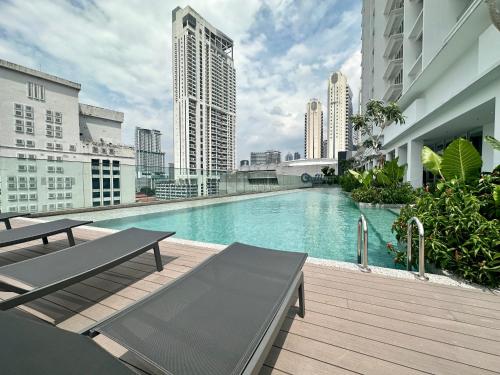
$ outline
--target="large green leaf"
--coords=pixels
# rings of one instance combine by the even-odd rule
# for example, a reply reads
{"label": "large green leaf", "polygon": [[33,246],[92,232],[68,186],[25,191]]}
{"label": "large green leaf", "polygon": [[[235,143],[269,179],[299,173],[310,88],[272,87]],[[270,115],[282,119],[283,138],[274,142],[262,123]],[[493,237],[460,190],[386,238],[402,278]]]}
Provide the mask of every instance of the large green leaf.
{"label": "large green leaf", "polygon": [[422,163],[425,168],[431,172],[436,175],[441,175],[441,168],[442,160],[441,156],[440,156],[428,147],[424,146],[421,153],[421,157]]}
{"label": "large green leaf", "polygon": [[491,136],[486,136],[485,139],[491,146],[492,148],[496,150],[500,150],[500,141],[495,138]]}
{"label": "large green leaf", "polygon": [[471,143],[463,138],[459,138],[452,142],[444,151],[441,164],[441,170],[442,174],[447,180],[455,178],[462,180],[465,180],[479,174],[482,163],[481,156]]}
{"label": "large green leaf", "polygon": [[500,206],[500,185],[496,185],[494,191],[493,190],[493,195],[494,201],[497,206]]}

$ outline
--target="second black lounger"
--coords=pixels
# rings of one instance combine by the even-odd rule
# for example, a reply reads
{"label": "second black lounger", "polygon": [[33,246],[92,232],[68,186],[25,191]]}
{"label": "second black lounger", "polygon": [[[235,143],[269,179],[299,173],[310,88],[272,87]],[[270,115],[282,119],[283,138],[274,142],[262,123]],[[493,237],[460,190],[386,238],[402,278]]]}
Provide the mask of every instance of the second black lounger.
{"label": "second black lounger", "polygon": [[219,375],[258,374],[267,355],[290,309],[299,296],[300,314],[304,314],[303,276],[301,269],[308,254],[272,250],[235,243],[173,282],[94,327],[91,331],[106,336],[136,355],[137,366],[149,373],[148,366],[153,366],[157,372],[176,375]]}
{"label": "second black lounger", "polygon": [[0,221],[3,221],[5,224],[6,229],[10,230],[11,228],[10,219],[21,217],[29,216],[31,214],[27,213],[24,213],[11,212],[7,213],[0,213]]}
{"label": "second black lounger", "polygon": [[166,232],[152,231],[135,228],[131,228],[91,241],[87,242],[55,252],[5,266],[0,267],[0,289],[21,294],[0,302],[0,310],[5,310],[23,304],[64,288],[102,272],[128,260],[150,249],[154,250],[157,269],[161,271],[163,267],[159,251],[158,242],[174,234],[174,232]]}
{"label": "second black lounger", "polygon": [[92,223],[92,221],[85,221],[66,219],[59,220],[35,224],[8,230],[2,231],[0,233],[0,247],[8,246],[38,239],[42,239],[44,244],[48,243],[47,237],[62,233],[67,233],[68,239],[70,246],[75,245],[72,230],[75,227]]}

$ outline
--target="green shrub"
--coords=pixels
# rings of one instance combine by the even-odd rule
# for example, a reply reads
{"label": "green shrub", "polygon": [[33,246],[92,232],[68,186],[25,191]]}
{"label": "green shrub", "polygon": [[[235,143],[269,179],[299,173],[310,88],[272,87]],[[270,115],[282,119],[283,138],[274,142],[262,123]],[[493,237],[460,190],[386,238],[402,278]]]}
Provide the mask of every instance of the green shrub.
{"label": "green shrub", "polygon": [[367,187],[363,186],[353,190],[351,195],[352,199],[358,202],[381,204],[406,204],[413,203],[416,198],[416,193],[410,184],[406,183],[399,186],[391,188],[381,187],[373,187],[375,186]]}
{"label": "green shrub", "polygon": [[356,178],[349,173],[347,173],[339,177],[339,182],[342,189],[347,192],[350,192],[357,188],[361,185]]}
{"label": "green shrub", "polygon": [[[500,175],[497,171],[491,175],[467,182],[455,179],[437,184],[433,192],[419,194],[415,205],[407,205],[401,211],[400,215],[392,226],[398,240],[405,243],[407,234],[407,221],[414,216],[418,217],[424,226],[425,236],[425,259],[439,268],[445,269],[469,281],[493,287],[500,286],[500,225],[499,208],[493,197],[493,192],[500,183]],[[396,263],[406,263],[406,256],[403,251],[399,251],[393,246],[389,244],[389,250],[395,254]],[[412,249],[418,253],[417,236],[415,232],[413,239]],[[413,259],[418,259],[418,255],[414,255]]]}

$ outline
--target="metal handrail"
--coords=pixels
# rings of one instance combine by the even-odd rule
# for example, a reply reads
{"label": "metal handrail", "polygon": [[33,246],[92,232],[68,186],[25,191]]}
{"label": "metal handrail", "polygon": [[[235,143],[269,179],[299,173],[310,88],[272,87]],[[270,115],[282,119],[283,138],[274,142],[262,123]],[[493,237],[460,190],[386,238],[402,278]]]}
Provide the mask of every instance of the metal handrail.
{"label": "metal handrail", "polygon": [[412,236],[413,226],[414,222],[417,226],[419,235],[419,269],[417,278],[421,280],[428,280],[428,277],[425,276],[425,268],[424,245],[424,232],[423,225],[417,217],[413,217],[407,221],[408,228],[407,231],[407,270],[411,272],[412,256]]}
{"label": "metal handrail", "polygon": [[[357,260],[360,267],[361,271],[366,272],[372,272],[368,266],[368,229],[366,220],[363,214],[358,220],[358,230],[357,253]],[[361,242],[362,240],[361,231],[363,231],[363,257],[361,251]]]}

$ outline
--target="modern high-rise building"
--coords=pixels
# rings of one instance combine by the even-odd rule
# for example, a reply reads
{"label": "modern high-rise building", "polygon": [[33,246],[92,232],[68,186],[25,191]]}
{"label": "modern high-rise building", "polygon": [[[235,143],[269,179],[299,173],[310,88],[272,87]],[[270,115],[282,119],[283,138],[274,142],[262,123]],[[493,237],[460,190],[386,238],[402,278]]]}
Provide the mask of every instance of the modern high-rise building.
{"label": "modern high-rise building", "polygon": [[0,160],[0,212],[42,212],[135,202],[135,160],[133,147],[121,145],[121,129],[124,113],[79,103],[80,84],[0,59]]}
{"label": "modern high-rise building", "polygon": [[320,159],[323,145],[323,114],[321,102],[317,99],[312,99],[307,103],[305,117],[305,140],[304,154],[306,159]]}
{"label": "modern high-rise building", "polygon": [[294,160],[298,160],[302,157],[301,156],[299,152],[295,152],[294,155],[293,161]]}
{"label": "modern high-rise building", "polygon": [[293,158],[293,154],[290,152],[288,152],[285,157],[285,161],[291,161],[295,158]]}
{"label": "modern high-rise building", "polygon": [[135,132],[136,170],[137,168],[138,177],[153,175],[165,174],[165,154],[162,150],[161,143],[161,132],[157,130],[138,127],[136,127]]}
{"label": "modern high-rise building", "polygon": [[250,165],[249,160],[244,159],[240,161],[240,167],[247,166],[249,166]]}
{"label": "modern high-rise building", "polygon": [[352,92],[348,84],[346,76],[340,72],[331,73],[328,83],[328,114],[327,137],[327,155],[324,157],[333,158],[337,158],[338,152],[352,150],[353,138],[352,125],[350,119],[353,113],[352,102]]}
{"label": "modern high-rise building", "polygon": [[480,0],[405,1],[401,0],[364,0],[362,11],[362,78],[361,103],[363,110],[369,99],[397,101],[406,119],[406,124],[389,126],[384,132],[383,149],[387,159],[398,157],[401,164],[406,164],[406,180],[419,187],[433,176],[424,171],[420,157],[423,146],[427,146],[436,151],[441,151],[457,137],[463,137],[470,140],[482,155],[484,171],[490,171],[500,163],[500,153],[483,140],[486,134],[500,139],[500,29],[493,23],[497,16],[489,10],[487,2]]}
{"label": "modern high-rise building", "polygon": [[281,163],[281,152],[277,150],[267,150],[269,151],[261,152],[251,152],[250,163],[250,165],[258,165],[273,164],[277,164]]}
{"label": "modern high-rise building", "polygon": [[208,186],[215,181],[204,180],[217,171],[226,171],[235,169],[236,84],[236,78],[233,57],[233,41],[221,31],[214,27],[190,7],[184,8],[176,7],[172,13],[172,45],[174,140],[174,162],[177,173],[176,178],[198,186],[200,195],[207,194]]}

